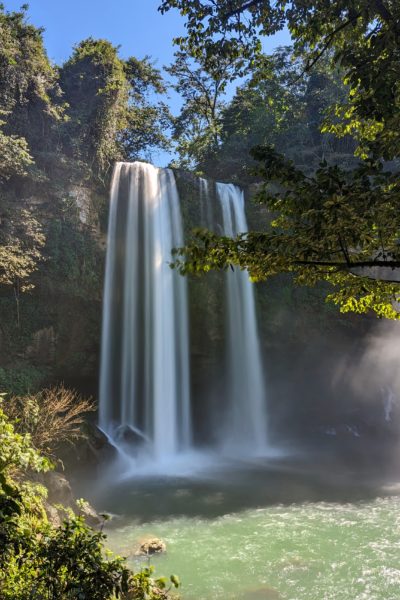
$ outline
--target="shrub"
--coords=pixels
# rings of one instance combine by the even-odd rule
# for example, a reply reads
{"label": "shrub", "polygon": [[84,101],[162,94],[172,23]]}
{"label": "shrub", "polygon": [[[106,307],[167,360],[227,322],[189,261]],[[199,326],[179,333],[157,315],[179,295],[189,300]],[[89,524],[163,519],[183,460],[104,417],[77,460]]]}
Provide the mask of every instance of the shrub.
{"label": "shrub", "polygon": [[46,455],[54,457],[58,448],[65,443],[73,443],[85,437],[85,433],[82,427],[86,413],[96,410],[91,400],[82,398],[76,391],[67,389],[62,385],[57,387],[51,387],[35,394],[13,397],[6,401],[5,409],[10,418],[15,421],[17,430],[29,433],[34,447]]}

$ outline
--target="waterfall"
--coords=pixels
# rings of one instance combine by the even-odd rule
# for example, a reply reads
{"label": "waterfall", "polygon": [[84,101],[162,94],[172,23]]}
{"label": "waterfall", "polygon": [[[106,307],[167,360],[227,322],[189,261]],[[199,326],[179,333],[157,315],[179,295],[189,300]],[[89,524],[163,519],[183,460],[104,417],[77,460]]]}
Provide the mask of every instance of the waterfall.
{"label": "waterfall", "polygon": [[158,461],[175,455],[189,446],[191,438],[189,384],[189,352],[187,286],[186,280],[170,268],[171,248],[183,245],[183,237],[179,198],[172,170],[156,168],[146,163],[116,163],[112,181],[104,294],[99,417],[101,427],[117,445],[126,442],[145,446]]}
{"label": "waterfall", "polygon": [[[100,426],[122,453],[142,458],[150,455],[160,464],[192,448],[192,439],[189,360],[190,355],[187,280],[170,267],[171,249],[184,244],[180,201],[173,172],[167,169],[159,169],[148,163],[117,163],[112,178],[104,292],[99,415]],[[220,293],[218,299],[226,314],[226,323],[221,322],[221,312],[217,311],[214,326],[225,332],[225,351],[221,342],[218,358],[218,385],[223,397],[216,410],[210,404],[203,414],[205,425],[212,431],[216,422],[222,422],[215,432],[224,452],[238,454],[262,454],[267,445],[266,393],[262,366],[253,287],[246,272],[236,269],[219,278]],[[206,179],[199,179],[200,224],[229,237],[247,231],[243,192],[233,185],[217,183],[215,188]],[[204,388],[211,396],[213,383],[209,381]],[[214,314],[207,317],[209,322]]]}
{"label": "waterfall", "polygon": [[[226,274],[227,334],[227,389],[229,410],[226,417],[225,436],[228,447],[262,453],[267,447],[266,423],[266,392],[262,366],[253,287],[246,272],[237,268],[233,271],[229,270]],[[247,231],[243,192],[237,187],[231,184],[216,183],[217,195],[222,211],[223,234],[232,237]]]}

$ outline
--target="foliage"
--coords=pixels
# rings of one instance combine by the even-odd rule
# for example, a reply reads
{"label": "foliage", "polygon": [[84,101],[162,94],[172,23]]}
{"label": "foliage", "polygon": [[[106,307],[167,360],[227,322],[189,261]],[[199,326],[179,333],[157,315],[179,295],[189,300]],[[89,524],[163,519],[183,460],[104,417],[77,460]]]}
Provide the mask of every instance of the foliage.
{"label": "foliage", "polygon": [[[2,597],[6,600],[24,600],[31,597],[40,600],[50,598],[63,600],[72,599],[103,600],[116,596],[121,598],[121,592],[127,589],[128,570],[124,567],[122,559],[117,558],[105,560],[102,553],[104,536],[100,533],[91,531],[85,524],[83,518],[77,517],[65,522],[62,526],[55,529],[42,527],[38,531],[42,536],[39,542],[29,539],[29,545],[17,545],[18,551],[14,553],[10,552],[2,583]],[[19,542],[18,535],[15,535],[14,543]]]}
{"label": "foliage", "polygon": [[89,38],[76,46],[72,56],[63,66],[60,73],[60,81],[68,107],[67,112],[69,119],[65,126],[63,141],[65,151],[77,159],[96,169],[98,173],[108,169],[111,163],[120,158],[116,134],[124,126],[124,111],[128,96],[127,84],[122,61],[117,57],[117,50],[109,41]]}
{"label": "foliage", "polygon": [[139,60],[133,57],[123,61],[118,55],[118,49],[106,40],[88,38],[77,45],[70,59],[60,68],[51,64],[44,49],[42,29],[35,27],[27,22],[27,6],[22,7],[19,12],[8,12],[0,4],[0,127],[0,181],[28,173],[33,178],[43,178],[44,174],[49,175],[68,157],[80,166],[81,173],[93,175],[103,182],[113,162],[119,159],[145,157],[153,148],[165,148],[169,145],[165,133],[170,125],[170,115],[165,103],[154,98],[166,93],[160,72],[153,66],[149,57]]}
{"label": "foliage", "polygon": [[[361,313],[373,309],[379,317],[399,318],[399,314],[393,306],[400,298],[398,280],[391,280],[392,270],[400,266],[397,214],[399,192],[398,181],[390,172],[383,170],[381,163],[362,164],[355,170],[348,172],[324,162],[313,176],[307,176],[290,162],[270,148],[254,149],[253,156],[264,163],[258,172],[266,182],[277,182],[280,186],[280,192],[271,191],[270,183],[265,184],[257,196],[277,216],[270,231],[244,233],[234,240],[207,232],[199,232],[195,242],[179,252],[187,259],[178,263],[183,272],[197,272],[237,265],[248,270],[253,280],[258,281],[283,272],[295,273],[295,281],[300,284],[313,285],[322,280],[339,287],[327,297],[340,305],[343,312],[351,310]],[[374,269],[382,269],[385,274],[377,278]]]}
{"label": "foliage", "polygon": [[[50,466],[49,461],[41,456],[31,445],[31,439],[29,434],[17,433],[13,425],[4,412],[0,407],[0,433],[2,443],[0,447],[0,486],[12,485],[12,478],[16,472],[31,470],[38,472],[48,470]],[[2,493],[5,491],[3,487]]]}
{"label": "foliage", "polygon": [[29,365],[27,366],[20,365],[15,368],[8,368],[0,367],[0,388],[11,395],[22,396],[37,391],[40,387],[47,374],[46,370]]}
{"label": "foliage", "polygon": [[58,449],[64,444],[72,444],[85,437],[83,426],[86,414],[95,410],[94,404],[89,400],[83,398],[76,392],[61,386],[49,388],[36,393],[7,399],[4,404],[4,408],[7,414],[15,423],[16,430],[29,433],[31,437],[32,445],[43,454],[54,458]]}
{"label": "foliage", "polygon": [[[89,190],[87,198],[91,203],[88,213],[90,220],[87,224],[81,223],[74,199],[65,195],[65,190],[60,190],[60,196],[54,196],[39,206],[38,215],[45,228],[46,242],[41,251],[42,260],[36,265],[41,268],[33,272],[27,283],[32,286],[19,296],[18,312],[21,316],[19,325],[13,286],[1,286],[0,305],[1,312],[2,366],[16,368],[5,377],[2,389],[16,395],[37,391],[37,379],[30,382],[30,373],[26,372],[25,365],[26,359],[38,365],[45,364],[49,368],[40,374],[40,386],[53,382],[52,371],[62,372],[64,377],[77,377],[81,374],[95,376],[97,348],[101,315],[102,280],[104,267],[104,251],[99,241],[96,219],[98,207],[102,197]],[[49,328],[53,329],[48,343],[39,335]],[[18,208],[13,212],[17,219]],[[12,209],[12,199],[7,205]]]}
{"label": "foliage", "polygon": [[41,251],[44,245],[45,240],[40,223],[32,214],[28,209],[19,209],[11,216],[11,211],[3,217],[0,230],[0,285],[18,286],[22,292],[32,288],[32,284],[29,280],[32,274],[38,268],[38,262],[42,256]]}
{"label": "foliage", "polygon": [[130,160],[136,160],[142,158],[150,159],[153,149],[169,150],[170,144],[167,133],[171,127],[172,116],[166,103],[160,100],[154,101],[154,97],[166,96],[167,90],[160,71],[152,64],[149,56],[141,60],[131,57],[123,64],[128,84],[129,99],[126,114],[126,126],[118,135],[124,158]]}
{"label": "foliage", "polygon": [[[400,6],[397,0],[339,0],[333,3],[320,0],[306,4],[302,0],[272,2],[261,0],[214,2],[210,0],[164,0],[160,8],[162,12],[177,7],[186,18],[187,36],[175,41],[187,52],[195,56],[204,55],[209,58],[220,52],[223,56],[258,61],[261,49],[260,35],[271,35],[287,26],[293,38],[295,55],[305,57],[304,74],[309,72],[324,58],[333,70],[338,69],[347,90],[346,95],[335,100],[323,126],[324,131],[340,136],[353,136],[359,144],[356,154],[364,161],[347,171],[323,162],[315,174],[310,176],[298,170],[268,145],[255,149],[253,156],[262,163],[256,173],[266,182],[261,197],[277,215],[274,229],[267,233],[253,232],[234,241],[204,233],[186,251],[189,262],[182,269],[195,271],[235,264],[249,269],[254,279],[262,279],[279,272],[294,272],[298,283],[313,285],[320,281],[327,281],[336,287],[328,298],[339,304],[343,311],[366,312],[372,308],[381,317],[399,318],[395,303],[399,297],[399,279],[393,270],[399,268],[399,174],[396,162],[392,165],[393,173],[381,162],[398,158],[400,153]],[[275,180],[281,187],[278,193],[272,194],[268,184]]]}
{"label": "foliage", "polygon": [[179,578],[175,575],[170,576],[169,580],[165,577],[159,578],[155,581],[151,578],[154,572],[154,568],[150,566],[143,569],[139,572],[133,575],[130,580],[130,590],[128,600],[166,600],[170,597],[169,592],[171,588],[178,588],[180,584]]}
{"label": "foliage", "polygon": [[31,553],[37,537],[38,528],[44,516],[44,512],[42,503],[43,491],[32,484],[21,481],[22,476],[32,471],[40,472],[48,470],[50,466],[49,462],[43,458],[32,448],[29,435],[17,433],[0,406],[0,537],[2,550],[0,554],[0,590],[3,598],[15,598],[19,596],[11,596],[16,562],[25,552]]}
{"label": "foliage", "polygon": [[340,80],[339,73],[332,70],[326,60],[321,60],[309,75],[301,76],[304,66],[304,60],[294,58],[291,46],[278,49],[272,56],[261,56],[252,70],[250,78],[238,89],[231,102],[223,108],[220,120],[220,142],[218,152],[202,161],[201,168],[209,175],[215,178],[232,180],[246,183],[257,180],[251,169],[257,165],[250,152],[254,146],[273,144],[278,151],[282,152],[307,174],[314,172],[321,160],[325,158],[328,162],[339,161],[348,167],[356,163],[353,154],[355,147],[354,142],[348,137],[341,141],[331,134],[321,134],[320,130],[324,120],[326,109],[334,102],[346,97],[346,89]]}
{"label": "foliage", "polygon": [[45,238],[41,225],[28,209],[22,208],[14,209],[4,206],[4,210],[0,224],[0,285],[12,287],[16,303],[16,313],[18,327],[20,322],[20,293],[33,288],[32,275],[38,268],[42,256],[42,250],[45,243]]}
{"label": "foliage", "polygon": [[309,71],[321,58],[331,51],[331,64],[342,67],[349,90],[347,103],[338,105],[336,113],[345,120],[336,128],[335,124],[330,125],[335,132],[358,134],[367,147],[386,159],[399,155],[399,121],[400,95],[399,70],[400,6],[397,0],[338,0],[334,3],[317,0],[306,5],[302,0],[272,2],[268,0],[223,0],[217,3],[212,0],[162,0],[160,9],[163,13],[175,7],[186,18],[187,36],[174,40],[189,54],[211,57],[217,55],[239,57],[254,61],[258,60],[261,49],[260,35],[272,35],[287,26],[294,42],[295,52],[299,55],[307,54],[305,71]]}
{"label": "foliage", "polygon": [[0,182],[5,182],[15,175],[21,176],[26,175],[27,171],[26,170],[33,162],[26,139],[15,135],[6,135],[1,129],[5,125],[5,121],[0,120]]}
{"label": "foliage", "polygon": [[168,125],[169,114],[164,103],[153,104],[147,99],[150,93],[166,93],[159,72],[153,67],[148,57],[140,61],[134,58],[124,61],[118,55],[118,49],[106,40],[96,40],[89,38],[76,46],[72,56],[63,66],[60,72],[60,82],[68,104],[67,113],[69,119],[64,128],[65,132],[63,138],[64,150],[76,159],[88,165],[99,177],[108,172],[115,161],[125,158],[136,158],[152,147],[165,147],[167,142],[163,132]]}
{"label": "foliage", "polygon": [[102,285],[103,255],[96,240],[88,234],[87,229],[80,227],[78,217],[76,213],[76,207],[71,207],[65,202],[62,212],[54,216],[48,228],[47,233],[46,245],[44,249],[44,254],[47,259],[42,270],[50,280],[59,281],[60,289],[77,296],[88,295],[93,299],[97,298],[101,293]]}
{"label": "foliage", "polygon": [[214,57],[206,62],[200,58],[196,61],[191,60],[184,52],[176,52],[175,61],[170,67],[166,67],[166,71],[175,79],[174,88],[182,97],[184,101],[180,114],[174,121],[173,138],[177,143],[176,148],[179,159],[173,164],[182,168],[194,168],[203,162],[206,156],[216,156],[220,142],[221,127],[220,118],[224,104],[222,99],[228,83],[235,74],[235,66],[232,61]]}
{"label": "foliage", "polygon": [[[109,554],[104,556],[104,533],[95,532],[86,525],[83,518],[70,515],[60,527],[52,527],[47,521],[44,509],[45,490],[26,479],[33,472],[47,471],[51,466],[48,460],[40,455],[32,446],[29,434],[17,433],[12,423],[0,407],[0,533],[1,550],[0,557],[0,595],[3,600],[45,600],[49,598],[56,600],[111,600],[117,598],[124,600],[140,599],[159,600],[167,599],[164,579],[155,580],[151,577],[152,571],[148,569],[133,575],[126,567],[123,559]],[[174,577],[170,579],[177,588],[179,581]]]}
{"label": "foliage", "polygon": [[[175,38],[175,42],[185,52],[197,58],[204,56],[209,57],[220,56],[243,57],[251,57],[253,53],[261,51],[261,44],[257,33],[274,33],[282,28],[284,21],[284,9],[278,8],[285,4],[282,0],[276,3],[276,8],[272,8],[270,0],[248,0],[223,0],[219,3],[212,0],[162,0],[159,9],[163,14],[171,9],[178,9],[186,21],[187,36]],[[262,26],[264,17],[266,21],[265,26]]]}
{"label": "foliage", "polygon": [[[61,91],[59,87],[57,70],[49,61],[43,45],[42,30],[27,23],[26,16],[27,7],[23,7],[19,12],[6,12],[3,5],[0,5],[0,105],[5,122],[2,137],[2,148],[8,147],[8,152],[20,155],[25,166],[29,161],[28,151],[36,155],[48,148],[51,143],[53,127],[63,119],[63,105],[61,101]],[[3,137],[8,135],[8,141]]]}

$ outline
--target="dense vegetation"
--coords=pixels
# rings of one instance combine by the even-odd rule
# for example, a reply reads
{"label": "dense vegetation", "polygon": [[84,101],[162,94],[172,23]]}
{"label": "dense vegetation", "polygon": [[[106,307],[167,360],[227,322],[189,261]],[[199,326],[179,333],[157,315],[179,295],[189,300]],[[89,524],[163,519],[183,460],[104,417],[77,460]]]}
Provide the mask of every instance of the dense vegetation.
{"label": "dense vegetation", "polygon": [[[191,167],[212,177],[246,184],[261,180],[252,170],[257,164],[251,155],[251,150],[257,146],[269,144],[292,159],[298,167],[308,174],[314,173],[322,159],[348,166],[356,164],[354,140],[348,135],[343,139],[321,132],[326,110],[333,102],[345,98],[347,91],[337,72],[332,70],[327,60],[321,61],[308,76],[301,76],[304,69],[304,58],[296,59],[291,47],[282,47],[269,56],[260,55],[258,62],[249,71],[249,76],[237,90],[229,104],[224,101],[223,93],[236,71],[235,62],[227,63],[225,69],[217,72],[205,64],[192,63],[179,52],[177,61],[169,71],[177,80],[177,90],[184,86],[184,94],[189,98],[175,122],[174,134],[177,140],[178,160],[179,167]],[[206,115],[203,120],[198,120],[203,110]],[[189,128],[192,123],[197,123],[197,127]],[[182,64],[186,68],[182,74]]]}
{"label": "dense vegetation", "polygon": [[[168,128],[170,117],[165,103],[154,98],[166,91],[160,73],[153,67],[150,58],[121,60],[117,48],[105,40],[88,39],[78,44],[69,60],[60,68],[51,64],[44,49],[41,30],[27,23],[25,10],[11,14],[0,8],[0,190],[1,212],[0,241],[0,284],[12,286],[18,304],[19,293],[30,288],[32,275],[40,259],[47,256],[43,226],[28,208],[16,203],[16,198],[27,189],[45,195],[49,188],[68,182],[90,181],[106,190],[113,162],[120,159],[148,158],[153,148],[164,148],[169,144],[165,134]],[[53,207],[53,217],[58,207]]]}
{"label": "dense vegetation", "polygon": [[[46,488],[35,480],[35,474],[43,473],[54,467],[49,459],[40,454],[33,444],[33,440],[44,439],[38,435],[38,429],[34,422],[34,410],[30,417],[35,435],[26,432],[17,432],[16,425],[20,429],[20,423],[11,421],[0,405],[0,538],[1,542],[0,563],[0,595],[3,600],[26,600],[30,598],[37,600],[66,600],[71,599],[94,600],[110,600],[118,598],[122,600],[165,600],[169,597],[168,590],[180,584],[174,575],[169,582],[166,578],[152,579],[152,569],[147,567],[135,574],[129,571],[123,559],[103,550],[105,535],[100,531],[94,531],[87,525],[83,516],[76,516],[71,510],[65,509],[65,518],[60,526],[51,525],[46,514]],[[48,431],[54,444],[62,431],[65,438],[76,435],[76,412],[88,409],[77,402],[61,407],[56,405],[63,398],[68,402],[68,394],[62,389],[58,391],[48,391],[48,397],[53,399],[51,406],[44,404],[42,399],[30,398],[30,409],[36,401],[38,419],[53,419],[55,411],[75,419],[75,425],[64,422],[58,430]],[[44,445],[48,448],[48,437]]]}
{"label": "dense vegetation", "polygon": [[169,113],[164,103],[153,99],[155,95],[165,93],[165,87],[160,74],[147,57],[139,61],[135,56],[123,61],[119,56],[117,48],[105,40],[86,39],[76,46],[70,59],[61,68],[51,64],[43,46],[42,31],[27,23],[26,12],[8,13],[2,8],[0,15],[1,28],[0,101],[2,116],[1,155],[0,173],[2,180],[18,175],[26,174],[38,178],[48,175],[57,163],[73,159],[86,173],[87,177],[104,178],[116,160],[141,158],[153,148],[167,147],[168,142],[165,136]]}
{"label": "dense vegetation", "polygon": [[[182,51],[192,56],[212,72],[214,56],[219,54],[236,65],[237,74],[243,74],[243,64],[252,64],[262,85],[268,82],[270,70],[263,71],[260,36],[273,34],[287,25],[294,42],[294,57],[302,63],[301,72],[288,89],[295,92],[300,79],[305,83],[314,81],[322,64],[326,63],[331,79],[340,78],[343,83],[327,105],[322,130],[340,138],[351,136],[357,145],[355,153],[360,162],[344,166],[341,161],[322,160],[317,170],[299,168],[278,152],[284,150],[273,136],[254,149],[252,156],[260,162],[255,175],[265,183],[258,196],[277,216],[271,232],[252,232],[233,241],[202,233],[183,253],[186,257],[181,267],[183,271],[200,271],[237,265],[248,270],[256,281],[281,272],[294,273],[296,283],[312,285],[324,280],[335,287],[328,296],[345,311],[367,312],[372,309],[380,316],[399,318],[395,305],[400,298],[397,271],[400,265],[399,228],[399,174],[398,170],[400,101],[400,7],[395,0],[370,2],[366,0],[303,3],[272,2],[259,0],[215,3],[209,0],[163,0],[161,11],[178,8],[187,21],[187,36],[176,40]],[[271,107],[275,117],[281,108],[271,95]],[[288,125],[283,114],[283,127]]]}

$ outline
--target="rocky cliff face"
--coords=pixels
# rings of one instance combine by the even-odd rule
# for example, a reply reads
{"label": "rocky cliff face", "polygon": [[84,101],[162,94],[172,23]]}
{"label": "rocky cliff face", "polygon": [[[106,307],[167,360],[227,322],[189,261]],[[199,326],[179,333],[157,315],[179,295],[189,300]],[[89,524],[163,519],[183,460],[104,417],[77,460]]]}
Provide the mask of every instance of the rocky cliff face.
{"label": "rocky cliff face", "polygon": [[[59,380],[97,397],[100,342],[102,295],[109,194],[79,182],[55,186],[45,186],[28,194],[22,193],[19,202],[32,209],[43,225],[47,239],[44,260],[35,276],[35,288],[21,298],[21,327],[17,327],[13,291],[4,289],[0,296],[0,389],[20,393]],[[289,277],[281,277],[255,287],[259,326],[267,384],[271,429],[286,438],[336,435],[353,439],[359,434],[393,431],[394,412],[391,423],[383,419],[384,401],[380,396],[375,404],[364,405],[360,393],[355,393],[349,384],[336,376],[343,361],[356,363],[362,353],[363,343],[373,324],[369,319],[340,315],[336,308],[324,303],[321,291],[295,288]],[[223,402],[225,385],[220,376],[224,352],[224,274],[212,273],[204,277],[192,278],[189,283],[191,338],[192,385],[194,401],[194,418],[198,424],[198,442],[210,438],[203,414],[218,416],[218,406]],[[178,170],[176,177],[181,199],[186,234],[203,223],[198,178]],[[264,208],[252,203],[250,192],[246,198],[249,227],[256,228],[270,220]]]}
{"label": "rocky cliff face", "polygon": [[55,186],[50,183],[37,186],[33,191],[20,190],[20,197],[15,201],[32,212],[42,225],[46,238],[44,258],[33,277],[34,289],[21,295],[20,306],[21,316],[19,328],[17,324],[13,289],[3,288],[0,297],[0,388],[16,393],[22,393],[53,381],[62,380],[94,393],[97,387],[98,358],[99,350],[102,286],[106,238],[104,213],[107,209],[107,194],[79,182]]}

